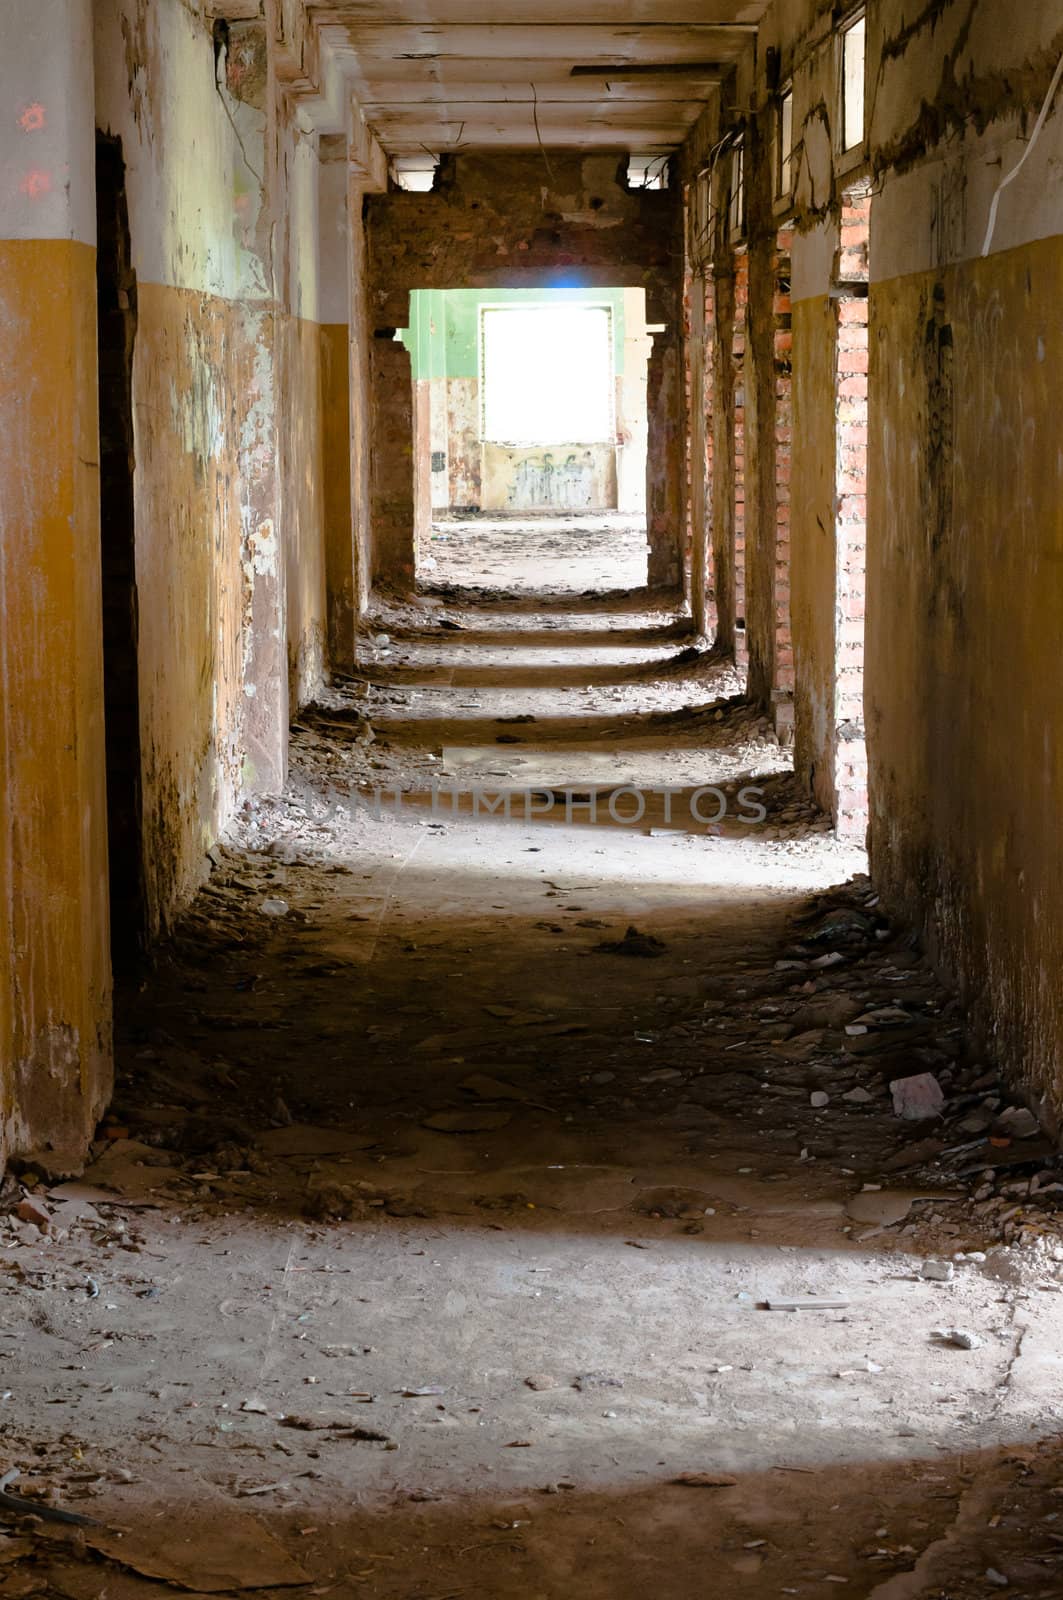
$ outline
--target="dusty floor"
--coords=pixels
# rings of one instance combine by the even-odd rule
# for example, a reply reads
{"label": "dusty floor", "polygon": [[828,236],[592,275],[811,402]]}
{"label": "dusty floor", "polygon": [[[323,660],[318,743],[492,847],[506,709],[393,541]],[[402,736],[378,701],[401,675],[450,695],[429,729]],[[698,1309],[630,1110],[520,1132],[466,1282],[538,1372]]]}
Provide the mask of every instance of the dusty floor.
{"label": "dusty floor", "polygon": [[447,516],[434,521],[429,555],[421,564],[420,577],[435,586],[478,587],[502,586],[523,594],[565,594],[590,589],[623,591],[641,589],[647,584],[648,550],[645,519],[617,513],[599,514],[575,513],[553,517],[491,519],[489,514],[467,522]]}
{"label": "dusty floor", "polygon": [[[970,1053],[959,1008],[876,904],[861,861],[794,795],[786,754],[741,701],[732,668],[689,651],[682,624],[645,601],[426,597],[375,616],[363,670],[297,723],[289,793],[247,808],[204,890],[141,990],[120,1002],[120,1087],[93,1166],[73,1185],[9,1181],[0,1263],[1,1465],[22,1470],[18,1487],[102,1524],[72,1529],[3,1510],[0,1595],[126,1600],[183,1591],[380,1597],[384,1600],[604,1600],[847,1595],[888,1600],[1063,1596],[1063,1510],[1059,1410],[1063,1273],[1053,1148],[1008,1111],[990,1063]],[[890,1082],[923,1073],[942,1086],[944,1111],[925,1122],[897,1117]],[[740,821],[746,784],[762,789],[765,821]],[[839,1302],[798,1312],[767,1307],[795,1295]],[[934,1332],[959,1328],[976,1336],[968,1350]]]}

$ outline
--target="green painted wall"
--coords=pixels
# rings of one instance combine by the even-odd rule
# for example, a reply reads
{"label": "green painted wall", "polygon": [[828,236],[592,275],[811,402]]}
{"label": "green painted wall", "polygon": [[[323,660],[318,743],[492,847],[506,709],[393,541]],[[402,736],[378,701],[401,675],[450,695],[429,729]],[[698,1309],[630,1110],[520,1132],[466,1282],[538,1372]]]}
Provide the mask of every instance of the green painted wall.
{"label": "green painted wall", "polygon": [[535,304],[575,302],[610,306],[613,316],[615,373],[620,376],[624,369],[625,327],[624,289],[589,291],[581,288],[548,290],[492,289],[421,290],[411,293],[410,327],[400,334],[411,355],[414,378],[479,378],[479,324],[481,307],[514,303]]}

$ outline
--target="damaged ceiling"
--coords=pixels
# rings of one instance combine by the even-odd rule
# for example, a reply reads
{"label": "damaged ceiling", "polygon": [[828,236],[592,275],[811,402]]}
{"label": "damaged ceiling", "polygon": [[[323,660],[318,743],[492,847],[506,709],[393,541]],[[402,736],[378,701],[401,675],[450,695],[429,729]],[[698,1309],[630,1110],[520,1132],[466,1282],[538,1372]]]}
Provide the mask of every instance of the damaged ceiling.
{"label": "damaged ceiling", "polygon": [[516,148],[544,145],[663,153],[678,148],[767,9],[768,0],[672,0],[666,8],[652,0],[584,0],[574,21],[570,7],[550,0],[511,0],[503,7],[486,0],[362,0],[358,3],[336,3],[313,8],[324,34],[354,67],[351,85],[370,126],[390,153],[401,154],[490,146]]}

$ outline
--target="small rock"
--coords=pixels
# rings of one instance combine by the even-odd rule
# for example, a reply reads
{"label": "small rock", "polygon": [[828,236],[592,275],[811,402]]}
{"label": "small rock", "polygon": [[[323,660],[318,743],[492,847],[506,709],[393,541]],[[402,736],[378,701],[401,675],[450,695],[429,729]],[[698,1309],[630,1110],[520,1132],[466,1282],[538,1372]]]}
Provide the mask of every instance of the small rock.
{"label": "small rock", "polygon": [[19,1219],[25,1222],[34,1224],[43,1231],[48,1231],[52,1220],[52,1214],[43,1203],[27,1195],[19,1204],[16,1213]]}
{"label": "small rock", "polygon": [[904,1120],[921,1121],[940,1116],[945,1103],[945,1096],[937,1079],[932,1073],[923,1073],[891,1081],[890,1086],[896,1115]]}
{"label": "small rock", "polygon": [[595,947],[596,952],[648,959],[659,958],[665,954],[667,947],[665,943],[652,935],[641,932],[634,926],[629,926],[622,941],[604,941]]}
{"label": "small rock", "polygon": [[999,1115],[994,1126],[994,1132],[1002,1137],[1025,1139],[1036,1137],[1040,1132],[1038,1121],[1026,1107],[1010,1107]]}
{"label": "small rock", "polygon": [[562,1380],[552,1375],[546,1374],[535,1374],[525,1379],[525,1385],[533,1391],[540,1392],[556,1389],[562,1386]]}
{"label": "small rock", "polygon": [[924,1279],[942,1282],[949,1282],[953,1280],[955,1273],[954,1265],[948,1261],[936,1259],[932,1259],[924,1262],[921,1269],[921,1274]]}
{"label": "small rock", "polygon": [[1010,1586],[1010,1580],[1003,1574],[991,1567],[986,1570],[985,1576],[987,1581],[995,1587],[1006,1587]]}
{"label": "small rock", "polygon": [[286,865],[294,865],[298,859],[298,851],[296,845],[290,840],[279,838],[272,841],[268,848],[267,854]]}
{"label": "small rock", "polygon": [[872,1103],[874,1096],[867,1090],[861,1087],[856,1087],[842,1096],[843,1100],[851,1104],[865,1104]]}
{"label": "small rock", "polygon": [[828,1106],[830,1102],[830,1097],[825,1091],[814,1091],[810,1096],[810,1103],[813,1108],[818,1109],[822,1109]]}
{"label": "small rock", "polygon": [[262,915],[275,918],[282,918],[288,915],[290,907],[285,900],[277,898],[271,898],[263,901],[259,909]]}

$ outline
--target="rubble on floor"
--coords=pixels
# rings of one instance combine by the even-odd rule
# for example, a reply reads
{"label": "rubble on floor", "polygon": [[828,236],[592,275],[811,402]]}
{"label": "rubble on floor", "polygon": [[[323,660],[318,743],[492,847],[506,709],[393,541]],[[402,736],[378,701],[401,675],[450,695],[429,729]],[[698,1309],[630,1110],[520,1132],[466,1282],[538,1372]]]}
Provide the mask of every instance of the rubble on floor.
{"label": "rubble on floor", "polygon": [[[349,685],[300,719],[289,792],[251,805],[141,987],[120,995],[117,1092],[84,1171],[68,1151],[36,1151],[9,1174],[0,1197],[0,1468],[18,1470],[25,1499],[104,1525],[71,1529],[0,1505],[0,1600],[148,1600],[164,1593],[312,1593],[400,1600],[446,1595],[636,1600],[650,1583],[669,1596],[701,1593],[708,1557],[728,1592],[932,1596],[977,1600],[1001,1586],[1029,1600],[1060,1592],[1058,1358],[1063,1322],[1062,1170],[1054,1144],[968,1031],[965,1011],[795,788],[789,761],[711,658],[674,665],[680,636],[651,621],[613,685],[596,682],[576,718],[557,709],[565,685],[530,661],[534,686],[455,683],[464,630],[431,645],[410,629],[425,683],[382,716],[388,673],[367,663],[368,697]],[[487,738],[455,739],[471,692],[485,727],[533,737],[535,780],[586,790],[589,774],[616,764],[638,781],[763,788],[764,824],[685,828],[658,815],[634,829],[400,810],[373,819],[355,802],[375,759],[412,792],[436,748],[480,750]],[[603,613],[589,612],[583,645],[592,656]]]}

